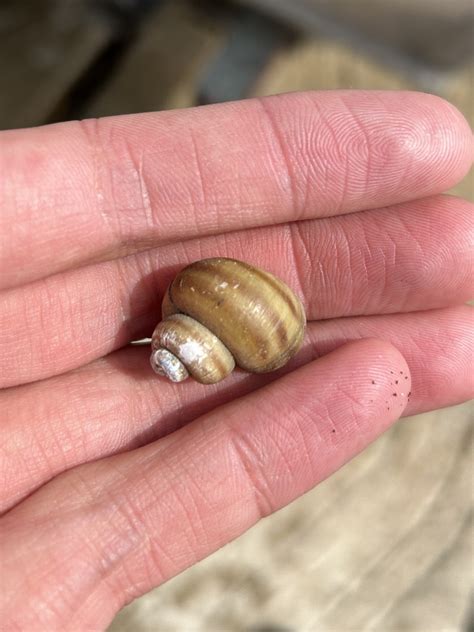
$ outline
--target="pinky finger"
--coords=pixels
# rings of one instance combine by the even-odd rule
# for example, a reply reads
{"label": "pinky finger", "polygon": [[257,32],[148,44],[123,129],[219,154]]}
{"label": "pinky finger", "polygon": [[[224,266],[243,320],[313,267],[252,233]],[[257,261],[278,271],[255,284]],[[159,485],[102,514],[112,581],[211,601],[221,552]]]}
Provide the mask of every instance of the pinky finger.
{"label": "pinky finger", "polygon": [[[287,504],[334,472],[383,432],[404,412],[410,387],[409,369],[402,355],[390,344],[375,340],[363,340],[346,345],[251,394],[224,405],[161,440],[126,454],[121,454],[73,469],[52,481],[4,516],[1,522],[5,576],[10,577],[3,595],[4,605],[3,620],[13,628],[75,629],[104,628],[124,603],[158,585],[241,534],[261,518]],[[394,373],[406,376],[403,392],[394,389]]]}

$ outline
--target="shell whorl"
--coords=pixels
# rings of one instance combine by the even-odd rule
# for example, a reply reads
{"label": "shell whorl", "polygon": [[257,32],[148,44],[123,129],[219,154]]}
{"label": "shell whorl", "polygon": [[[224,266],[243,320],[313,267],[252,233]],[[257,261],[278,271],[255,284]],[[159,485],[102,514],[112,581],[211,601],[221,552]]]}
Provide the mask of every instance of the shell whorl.
{"label": "shell whorl", "polygon": [[166,376],[173,381],[178,382],[183,381],[190,374],[199,382],[208,384],[218,382],[227,376],[236,367],[232,355],[219,339],[198,321],[184,314],[172,314],[158,324],[153,333],[151,363],[156,372]]}
{"label": "shell whorl", "polygon": [[217,338],[232,355],[237,365],[250,372],[268,372],[283,366],[300,347],[303,339],[305,324],[304,310],[300,301],[288,286],[271,274],[240,261],[224,258],[215,258],[198,261],[184,268],[176,277],[169,287],[162,305],[164,323],[174,314],[187,315],[202,325]]}

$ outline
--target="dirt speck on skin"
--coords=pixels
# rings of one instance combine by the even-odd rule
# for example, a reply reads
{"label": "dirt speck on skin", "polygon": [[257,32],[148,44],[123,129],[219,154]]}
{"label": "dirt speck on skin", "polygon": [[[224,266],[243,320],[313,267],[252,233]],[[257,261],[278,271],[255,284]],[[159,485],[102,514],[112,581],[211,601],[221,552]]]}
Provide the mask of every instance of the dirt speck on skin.
{"label": "dirt speck on skin", "polygon": [[391,394],[395,397],[397,397],[397,393],[396,394],[395,392]]}
{"label": "dirt speck on skin", "polygon": [[337,431],[334,429],[332,429],[332,433],[335,433]]}
{"label": "dirt speck on skin", "polygon": [[398,386],[399,380],[395,380],[395,384],[397,384]]}
{"label": "dirt speck on skin", "polygon": [[372,380],[372,384],[376,384],[375,380]]}

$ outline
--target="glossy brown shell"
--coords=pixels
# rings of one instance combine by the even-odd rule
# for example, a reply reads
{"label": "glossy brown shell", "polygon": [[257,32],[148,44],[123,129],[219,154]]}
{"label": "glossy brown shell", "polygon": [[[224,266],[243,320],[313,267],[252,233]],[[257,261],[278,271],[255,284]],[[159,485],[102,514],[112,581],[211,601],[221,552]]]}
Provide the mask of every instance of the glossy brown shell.
{"label": "glossy brown shell", "polygon": [[250,372],[268,372],[283,366],[300,348],[304,336],[305,320],[304,309],[299,299],[288,286],[271,274],[241,261],[225,258],[212,258],[195,262],[183,269],[176,277],[169,287],[163,302],[163,319],[174,313],[183,313],[195,319],[217,336],[232,354],[237,365]]}

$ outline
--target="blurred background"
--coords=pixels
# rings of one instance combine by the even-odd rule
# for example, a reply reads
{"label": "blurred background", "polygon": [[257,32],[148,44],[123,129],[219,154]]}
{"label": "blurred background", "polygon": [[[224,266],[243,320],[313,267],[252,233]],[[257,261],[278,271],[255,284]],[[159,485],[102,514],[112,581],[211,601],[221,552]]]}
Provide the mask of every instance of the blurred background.
{"label": "blurred background", "polygon": [[[470,0],[273,0],[2,0],[0,7],[0,129],[31,126],[72,119],[184,107],[293,90],[350,88],[413,89],[439,94],[454,103],[474,126],[474,2]],[[110,626],[110,631],[296,632],[301,631],[338,632],[370,630],[420,632],[474,631],[468,603],[473,581],[473,529],[472,406],[468,404],[402,421],[369,449],[323,484],[201,563],[125,608]],[[473,174],[454,191],[474,201]]]}

